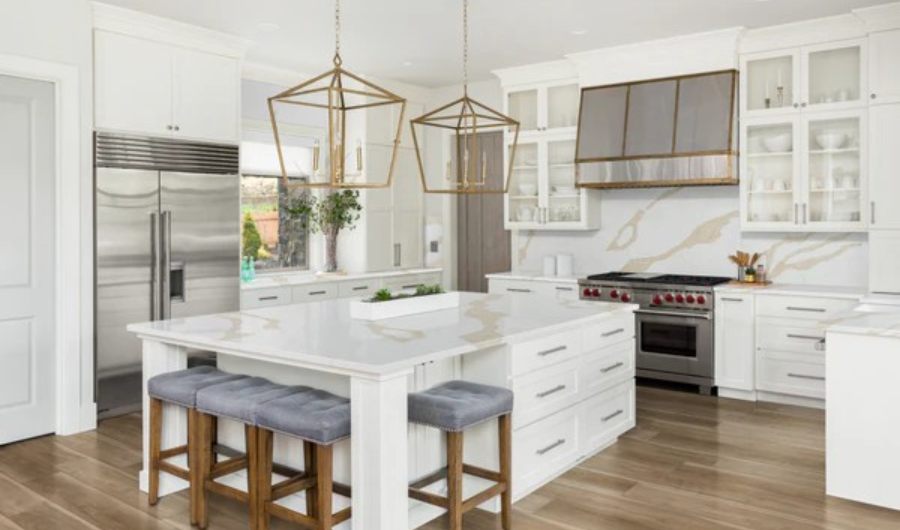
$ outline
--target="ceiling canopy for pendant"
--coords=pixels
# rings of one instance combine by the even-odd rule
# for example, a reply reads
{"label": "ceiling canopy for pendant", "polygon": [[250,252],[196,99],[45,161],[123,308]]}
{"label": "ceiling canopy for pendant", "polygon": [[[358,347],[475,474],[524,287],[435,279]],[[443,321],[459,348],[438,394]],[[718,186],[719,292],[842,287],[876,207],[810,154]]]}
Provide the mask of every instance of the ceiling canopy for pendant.
{"label": "ceiling canopy for pendant", "polygon": [[[410,121],[412,135],[416,152],[421,182],[426,193],[457,194],[502,194],[507,192],[514,165],[520,126],[519,122],[469,97],[468,92],[468,0],[463,0],[463,25],[464,33],[463,54],[464,70],[463,97]],[[419,134],[429,129],[452,132],[455,141],[456,151],[455,161],[441,180],[429,183],[425,172]],[[509,168],[505,175],[501,169],[497,178],[491,178],[489,155],[485,149],[487,142],[481,142],[481,135],[494,131],[505,131],[514,136],[510,145]]]}
{"label": "ceiling canopy for pendant", "polygon": [[[335,54],[333,60],[334,68],[322,74],[269,98],[268,104],[284,185],[289,188],[329,188],[340,189],[389,187],[392,183],[406,106],[405,99],[344,69],[340,53],[340,39],[341,23],[340,0],[335,0]],[[312,171],[308,181],[301,181],[288,177],[288,162],[285,158],[285,139],[279,130],[279,109],[287,113],[287,109],[294,106],[305,107],[319,113],[327,112],[326,163],[324,170],[320,169],[321,148],[317,139],[313,148]],[[394,140],[386,175],[378,175],[364,167],[363,139],[365,135],[365,113],[368,108],[395,105],[396,112],[386,114],[399,116],[395,125],[391,123]],[[349,142],[351,149],[346,149]]]}

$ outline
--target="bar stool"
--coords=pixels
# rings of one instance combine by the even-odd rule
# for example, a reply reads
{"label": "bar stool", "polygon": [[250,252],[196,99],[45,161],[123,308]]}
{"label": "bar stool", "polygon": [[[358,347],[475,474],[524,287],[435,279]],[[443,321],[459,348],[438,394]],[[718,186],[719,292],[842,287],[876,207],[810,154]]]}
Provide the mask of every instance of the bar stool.
{"label": "bar stool", "polygon": [[[246,376],[226,373],[208,365],[162,374],[149,379],[147,383],[147,390],[149,397],[149,494],[148,499],[150,505],[157,505],[159,498],[159,480],[161,471],[193,483],[192,474],[196,467],[195,463],[196,459],[191,442],[197,423],[195,408],[197,393],[208,387],[241,379]],[[163,414],[163,403],[167,403],[188,409],[188,440],[184,445],[162,450],[161,445]],[[184,469],[165,461],[183,454],[188,454],[188,468]],[[191,498],[191,523],[196,524],[196,507]]]}
{"label": "bar stool", "polygon": [[[207,528],[209,520],[208,493],[214,493],[249,505],[251,528],[257,528],[254,522],[258,520],[256,496],[256,467],[258,460],[256,445],[258,438],[256,424],[256,416],[260,408],[268,402],[297,392],[306,387],[292,387],[276,384],[260,377],[249,377],[201,389],[196,397],[197,425],[195,430],[196,440],[196,487],[192,488],[192,498],[196,505],[197,525],[201,530]],[[227,451],[217,447],[218,418],[230,419],[244,424],[245,434],[245,452]],[[244,470],[248,471],[246,491],[223,484],[216,480]],[[217,461],[219,454],[231,457],[221,462]]]}
{"label": "bar stool", "polygon": [[[421,392],[410,394],[408,398],[409,420],[413,423],[434,427],[447,433],[447,467],[410,485],[409,496],[416,500],[448,510],[451,530],[462,530],[462,515],[497,495],[501,495],[501,521],[503,530],[510,530],[511,519],[511,414],[513,406],[513,393],[507,389],[462,381],[451,381]],[[499,423],[499,473],[463,463],[463,430],[498,417]],[[467,474],[496,482],[494,486],[468,499],[463,498],[463,474]],[[436,482],[447,477],[447,498],[424,491],[425,487]]]}
{"label": "bar stool", "polygon": [[[333,491],[349,497],[349,489],[335,486],[333,479],[333,447],[336,442],[349,438],[351,427],[350,401],[321,390],[306,388],[302,391],[267,403],[259,409],[257,416],[259,459],[259,526],[259,530],[268,530],[271,516],[314,530],[329,530],[351,518],[351,511],[349,507],[337,513],[333,512]],[[303,440],[304,458],[304,470],[273,486],[272,475],[276,470],[273,461],[273,436],[275,432]],[[280,499],[301,491],[306,491],[306,515],[276,503]]]}

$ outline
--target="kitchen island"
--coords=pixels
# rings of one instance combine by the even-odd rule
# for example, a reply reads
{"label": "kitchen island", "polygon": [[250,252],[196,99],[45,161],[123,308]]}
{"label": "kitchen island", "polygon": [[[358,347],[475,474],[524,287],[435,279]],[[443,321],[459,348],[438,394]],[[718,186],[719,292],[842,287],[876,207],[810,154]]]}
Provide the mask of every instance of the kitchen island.
{"label": "kitchen island", "polygon": [[[352,439],[336,448],[335,479],[350,482],[353,488],[351,525],[356,530],[393,530],[418,527],[442,512],[407,499],[408,480],[429,474],[442,466],[440,433],[432,429],[407,425],[407,393],[451,379],[464,379],[511,388],[516,394],[513,443],[513,498],[519,499],[611,443],[634,426],[634,305],[558,300],[535,300],[526,296],[460,293],[460,307],[375,322],[351,319],[349,300],[332,300],[128,326],[144,342],[144,470],[141,474],[141,489],[147,491],[147,412],[146,380],[158,374],[185,368],[189,349],[214,351],[223,370],[267,377],[281,384],[305,384],[350,397],[352,405]],[[466,460],[481,467],[497,467],[496,430],[485,425],[466,434]],[[163,448],[181,444],[186,438],[186,416],[181,410],[165,410],[163,430]],[[276,459],[297,465],[299,449],[287,439],[276,443]],[[219,433],[222,444],[240,447],[240,427],[223,422]],[[163,496],[188,487],[182,480],[165,475],[160,484]],[[465,484],[466,496],[485,487],[474,478]]]}

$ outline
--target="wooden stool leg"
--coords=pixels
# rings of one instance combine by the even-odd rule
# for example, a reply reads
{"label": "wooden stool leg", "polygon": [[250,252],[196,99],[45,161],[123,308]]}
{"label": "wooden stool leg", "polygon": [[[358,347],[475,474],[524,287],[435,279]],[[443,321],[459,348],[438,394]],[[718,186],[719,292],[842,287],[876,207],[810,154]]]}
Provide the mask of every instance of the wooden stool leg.
{"label": "wooden stool leg", "polygon": [[159,498],[159,468],[161,448],[162,422],[162,401],[151,397],[149,401],[149,467],[148,471],[149,475],[149,486],[148,499],[150,505],[157,505]]}
{"label": "wooden stool leg", "polygon": [[450,530],[462,530],[463,502],[463,433],[459,432],[447,432],[447,458],[448,466],[447,470],[448,502],[448,511],[450,523]]}
{"label": "wooden stool leg", "polygon": [[251,530],[257,530],[260,524],[259,505],[259,484],[260,478],[259,465],[260,461],[259,454],[259,448],[258,427],[245,424],[245,438],[247,461],[248,465],[247,470],[247,482],[250,523]]}
{"label": "wooden stool leg", "polygon": [[[317,474],[317,451],[316,444],[308,441],[303,441],[304,459],[304,471],[311,476]],[[317,489],[312,488],[305,491],[306,499],[307,515],[313,518],[318,518],[318,512]]]}
{"label": "wooden stool leg", "polygon": [[195,432],[197,437],[196,459],[197,463],[197,487],[195,497],[197,516],[197,526],[202,530],[207,528],[209,521],[209,515],[208,492],[205,485],[207,480],[210,480],[213,462],[213,455],[211,437],[213,422],[213,417],[206,414],[198,413]]}
{"label": "wooden stool leg", "polygon": [[511,466],[512,454],[511,447],[512,427],[511,416],[509,414],[499,417],[499,453],[501,482],[505,485],[505,489],[501,495],[501,522],[503,530],[511,530],[512,505],[511,501],[512,495]]}
{"label": "wooden stool leg", "polygon": [[198,430],[200,421],[199,414],[193,409],[187,409],[188,435],[188,451],[187,455],[189,480],[189,493],[190,521],[193,526],[197,525],[199,515],[197,511],[197,506],[196,497],[199,485],[199,476],[200,468],[198,464],[198,456],[197,454],[201,440]]}
{"label": "wooden stool leg", "polygon": [[333,485],[333,446],[316,446],[315,452],[317,483],[317,510],[320,530],[331,530],[333,526],[333,497],[332,493]]}
{"label": "wooden stool leg", "polygon": [[265,429],[259,428],[257,433],[258,439],[257,446],[259,463],[257,465],[257,485],[258,489],[257,498],[257,513],[258,517],[257,526],[257,530],[268,530],[270,519],[267,509],[267,505],[272,499],[273,448],[273,439],[272,432]]}

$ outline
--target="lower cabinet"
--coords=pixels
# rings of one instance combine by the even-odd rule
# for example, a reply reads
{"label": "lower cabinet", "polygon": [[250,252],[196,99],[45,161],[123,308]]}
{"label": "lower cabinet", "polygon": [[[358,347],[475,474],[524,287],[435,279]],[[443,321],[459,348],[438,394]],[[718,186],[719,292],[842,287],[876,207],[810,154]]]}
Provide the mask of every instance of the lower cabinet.
{"label": "lower cabinet", "polygon": [[556,282],[544,279],[538,280],[520,280],[489,278],[489,293],[494,294],[529,294],[562,299],[575,300],[579,300],[579,293],[578,286],[575,282],[569,281],[560,281]]}
{"label": "lower cabinet", "polygon": [[715,301],[715,383],[723,397],[741,398],[755,401],[755,326],[754,295],[728,294],[716,294]]}

